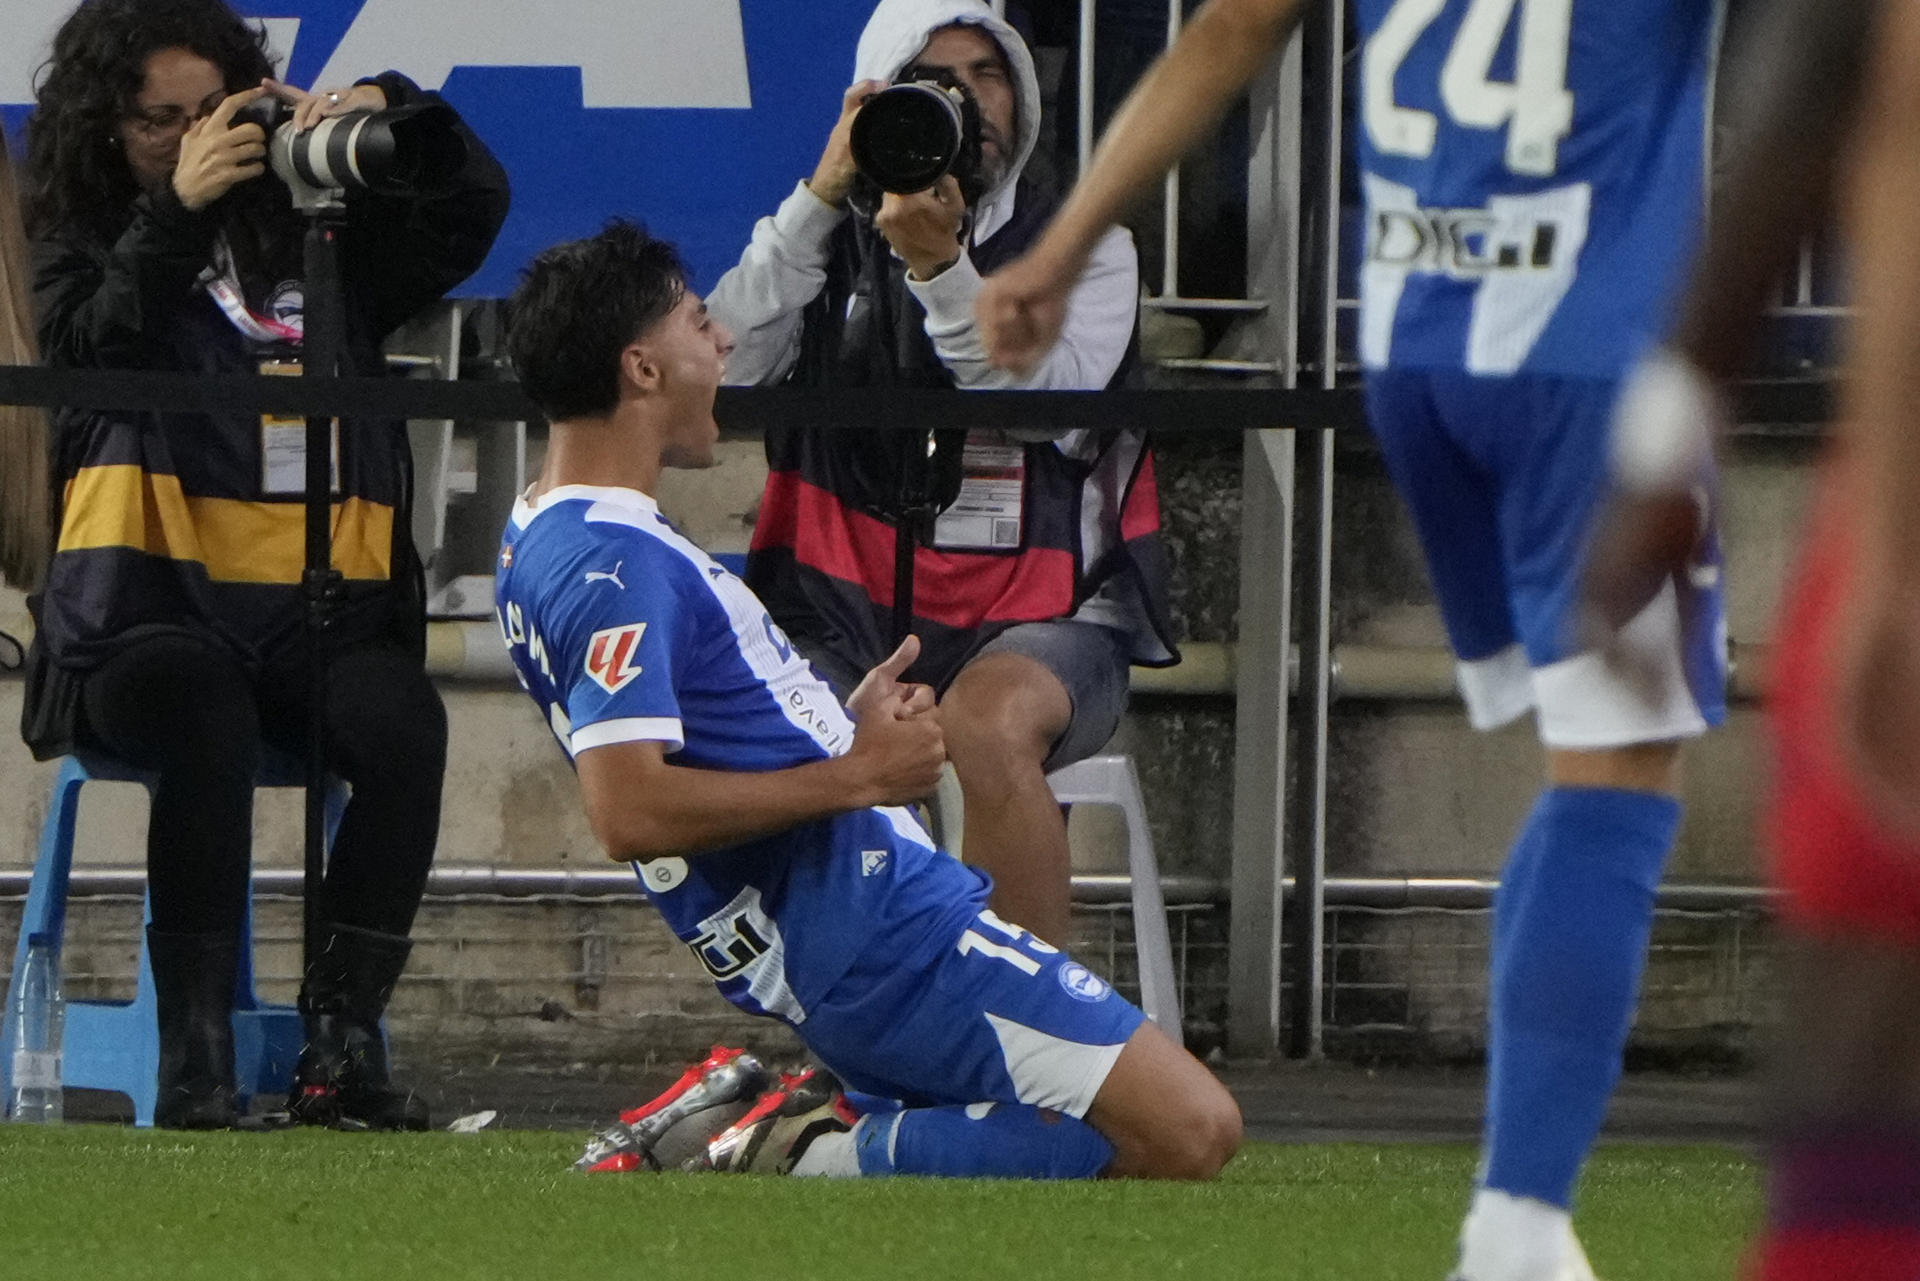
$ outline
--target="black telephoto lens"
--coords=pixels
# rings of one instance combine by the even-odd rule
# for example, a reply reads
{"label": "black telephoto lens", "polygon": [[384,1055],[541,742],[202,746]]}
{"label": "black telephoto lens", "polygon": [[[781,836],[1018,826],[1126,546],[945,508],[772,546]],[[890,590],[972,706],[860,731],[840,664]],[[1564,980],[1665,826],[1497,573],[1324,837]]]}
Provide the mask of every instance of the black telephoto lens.
{"label": "black telephoto lens", "polygon": [[854,119],[849,137],[853,158],[860,171],[885,191],[904,195],[929,189],[951,170],[966,140],[965,122],[958,93],[932,84],[916,82],[893,86],[869,98]]}

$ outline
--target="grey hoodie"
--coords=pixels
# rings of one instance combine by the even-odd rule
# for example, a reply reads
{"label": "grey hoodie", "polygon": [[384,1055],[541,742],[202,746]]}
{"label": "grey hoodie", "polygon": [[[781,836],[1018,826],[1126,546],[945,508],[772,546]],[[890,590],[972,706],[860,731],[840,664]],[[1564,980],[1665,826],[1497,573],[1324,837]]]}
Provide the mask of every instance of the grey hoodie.
{"label": "grey hoodie", "polygon": [[976,25],[994,38],[1006,56],[1016,91],[1014,155],[1000,182],[983,197],[978,212],[975,242],[984,241],[1011,216],[1012,191],[1036,144],[1041,101],[1032,55],[1018,33],[980,0],[881,0],[863,31],[856,50],[853,81],[874,80],[890,82],[919,54],[933,32],[951,25]]}
{"label": "grey hoodie", "polygon": [[[968,254],[932,281],[906,283],[927,312],[926,330],[938,355],[961,388],[1104,389],[1126,355],[1138,305],[1138,267],[1130,233],[1116,228],[1101,241],[1071,298],[1061,340],[1039,367],[1023,377],[989,367],[972,311],[982,281]],[[734,333],[737,346],[728,363],[728,381],[737,384],[770,384],[784,377],[799,353],[804,308],[825,288],[830,236],[847,215],[844,209],[825,204],[801,181],[772,217],[761,219],[740,262],[718,281],[707,299],[710,310]],[[1016,88],[1016,136],[1008,171],[978,205],[972,236],[977,245],[1012,218],[1017,181],[1037,142],[1040,96],[1031,54],[1017,33],[981,0],[880,0],[858,43],[851,83],[865,79],[890,80],[921,52],[933,31],[957,23],[979,25],[1005,50]],[[833,122],[822,121],[822,145]]]}

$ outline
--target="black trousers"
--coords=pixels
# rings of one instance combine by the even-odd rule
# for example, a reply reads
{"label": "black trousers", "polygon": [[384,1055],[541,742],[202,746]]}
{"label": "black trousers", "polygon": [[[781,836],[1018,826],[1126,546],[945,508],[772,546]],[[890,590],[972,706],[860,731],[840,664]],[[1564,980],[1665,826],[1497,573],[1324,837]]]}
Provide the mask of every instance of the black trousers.
{"label": "black trousers", "polygon": [[[83,684],[79,741],[158,775],[149,821],[148,866],[152,921],[163,932],[206,933],[238,930],[249,895],[254,784],[265,745],[304,758],[309,712],[303,667],[256,677],[222,649],[188,636],[161,636],[132,645],[89,674]],[[352,793],[332,849],[320,904],[323,919],[398,935],[408,933],[426,882],[438,833],[447,738],[446,711],[418,659],[390,647],[369,647],[342,653],[332,663],[323,729],[328,768],[351,785]]]}

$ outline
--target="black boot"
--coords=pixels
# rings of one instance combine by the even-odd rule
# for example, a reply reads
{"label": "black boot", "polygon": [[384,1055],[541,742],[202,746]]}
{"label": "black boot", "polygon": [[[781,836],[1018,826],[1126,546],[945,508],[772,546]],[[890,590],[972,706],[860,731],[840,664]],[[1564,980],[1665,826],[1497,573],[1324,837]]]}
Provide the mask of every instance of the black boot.
{"label": "black boot", "polygon": [[320,954],[311,961],[298,999],[306,1036],[287,1104],[295,1123],[382,1130],[425,1130],[429,1123],[428,1105],[410,1090],[393,1086],[379,1021],[412,948],[408,938],[333,923],[325,927]]}
{"label": "black boot", "polygon": [[153,1124],[161,1128],[198,1130],[233,1128],[237,1122],[232,1011],[238,954],[237,934],[175,934],[147,928],[147,942],[155,986],[159,1039],[158,1093]]}

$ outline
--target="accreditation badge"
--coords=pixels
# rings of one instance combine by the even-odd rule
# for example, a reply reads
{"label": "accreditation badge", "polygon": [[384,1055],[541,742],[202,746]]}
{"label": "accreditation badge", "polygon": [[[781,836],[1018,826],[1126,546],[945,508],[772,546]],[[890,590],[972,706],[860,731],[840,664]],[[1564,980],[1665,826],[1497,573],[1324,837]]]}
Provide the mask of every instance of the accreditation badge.
{"label": "accreditation badge", "polygon": [[944,550],[987,551],[1014,551],[1022,545],[1025,477],[1025,447],[997,432],[975,431],[969,433],[963,450],[961,486],[956,500],[935,519],[934,547]]}
{"label": "accreditation badge", "polygon": [[[268,497],[300,496],[306,491],[306,423],[304,419],[265,413],[261,419],[262,493]],[[260,360],[258,370],[261,375],[299,377],[303,372],[303,363],[296,359],[277,358]],[[331,452],[331,494],[340,495],[340,430],[338,418],[330,422]]]}

